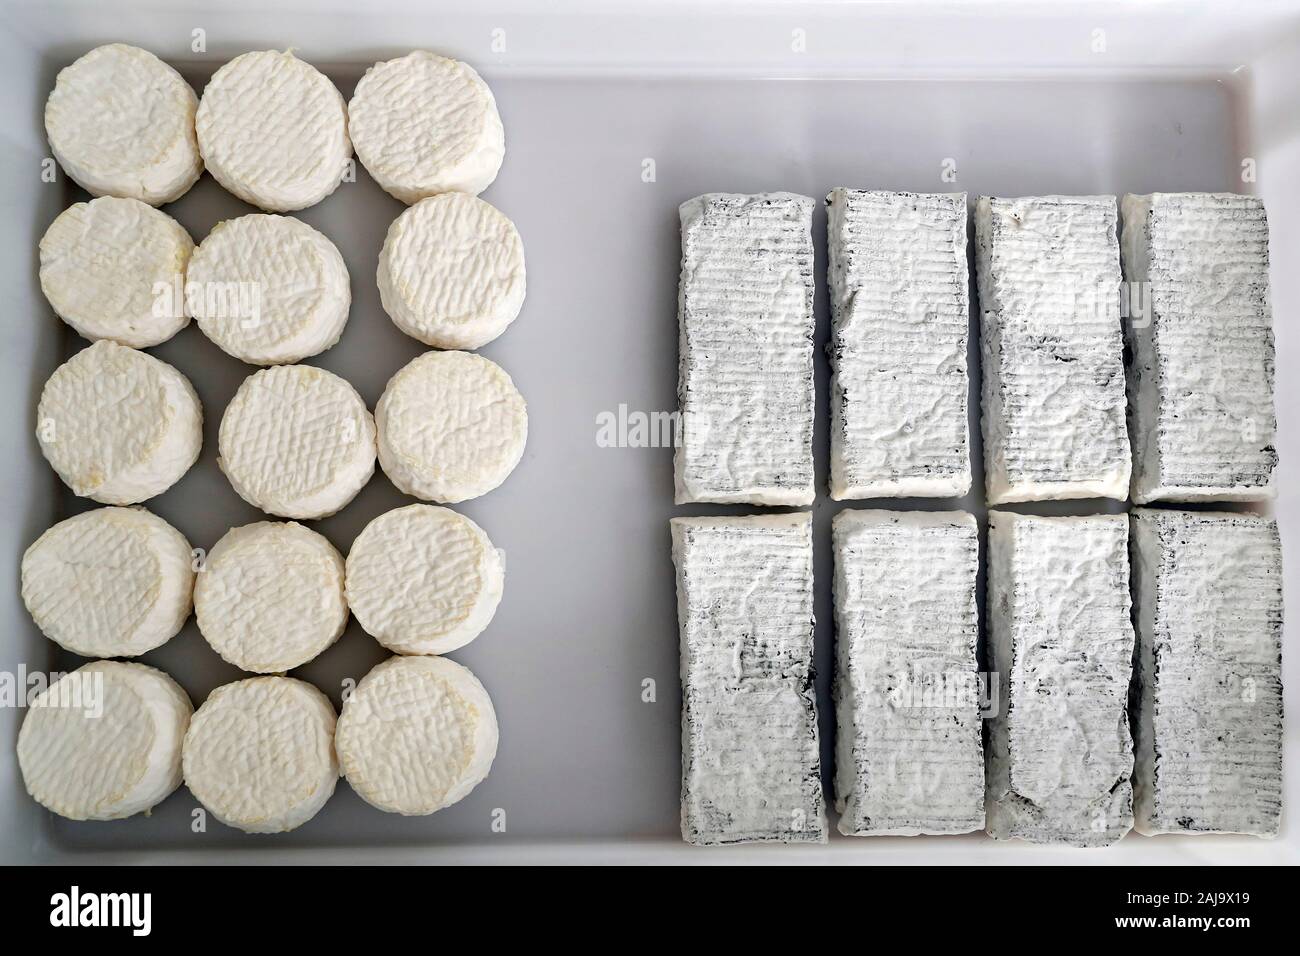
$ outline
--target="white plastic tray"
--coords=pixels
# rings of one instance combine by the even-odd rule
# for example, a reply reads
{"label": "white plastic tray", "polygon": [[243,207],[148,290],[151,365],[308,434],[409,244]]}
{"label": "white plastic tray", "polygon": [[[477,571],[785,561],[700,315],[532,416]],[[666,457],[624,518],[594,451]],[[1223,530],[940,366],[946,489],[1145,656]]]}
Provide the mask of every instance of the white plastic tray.
{"label": "white plastic tray", "polygon": [[[1295,556],[1300,519],[1290,471],[1300,455],[1295,376],[1300,243],[1300,133],[1293,104],[1300,81],[1300,19],[1293,5],[1050,3],[875,5],[844,7],[654,3],[467,8],[397,2],[277,3],[11,3],[0,14],[3,333],[4,522],[0,523],[0,672],[76,666],[35,631],[19,600],[17,563],[24,547],[57,518],[88,506],[65,492],[41,457],[30,427],[43,380],[80,341],[52,316],[36,284],[36,241],[60,208],[85,196],[65,182],[42,184],[42,106],[57,70],[96,44],[118,40],[143,45],[176,64],[199,90],[216,65],[245,50],[292,47],[335,80],[346,97],[366,64],[419,46],[470,60],[494,87],[506,127],[507,162],[486,197],[517,221],[528,251],[529,297],[520,320],[484,352],[512,374],[531,407],[528,453],[504,487],[463,507],[507,553],[507,591],[490,630],[453,657],[475,670],[493,695],[501,721],[501,747],[491,776],[460,804],[428,818],[400,818],[368,809],[344,783],[319,817],[290,835],[248,836],[211,821],[205,833],[190,832],[193,798],[183,788],[146,819],[80,825],[52,817],[25,796],[12,748],[23,711],[0,707],[0,862],[558,861],[649,862],[1296,862],[1300,855],[1293,813],[1280,840],[1130,836],[1108,850],[1074,851],[996,843],[983,837],[847,839],[834,834],[828,847],[685,848],[678,836],[679,743],[676,624],[667,518],[742,508],[672,506],[671,450],[597,446],[598,413],[673,409],[676,380],[677,204],[701,191],[787,189],[821,197],[834,185],[1001,194],[1258,189],[1271,212],[1279,381],[1282,520],[1289,606],[1300,609]],[[423,348],[397,331],[379,306],[373,272],[387,224],[403,209],[364,175],[301,216],[340,246],[352,274],[352,317],[340,345],[313,361],[350,379],[372,407],[389,375]],[[250,368],[227,357],[192,327],[153,352],[192,377],[207,413],[204,456],[184,481],[149,505],[201,547],[260,515],[236,496],[215,466],[215,431],[225,404]],[[241,676],[209,650],[191,621],[180,636],[144,660],[170,671],[199,703],[213,687]],[[339,645],[297,672],[339,701],[340,684],[387,656],[354,622]],[[822,496],[816,504],[819,686],[826,698],[831,662],[829,521],[838,507]],[[199,239],[219,220],[251,211],[208,178],[168,209]],[[349,508],[316,526],[344,550],[368,519],[405,501],[380,473]],[[826,469],[826,367],[819,352],[818,486]],[[826,341],[824,216],[817,217],[819,342]],[[1286,656],[1287,712],[1298,713],[1296,654]],[[1295,795],[1300,751],[1292,735],[1286,752],[1287,796]],[[977,497],[902,506],[983,508]],[[1259,183],[1241,183],[1242,159],[1254,158]],[[827,770],[834,722],[822,713]],[[657,682],[657,702],[642,702],[643,679]],[[206,51],[191,50],[193,30],[205,30]],[[492,830],[496,809],[505,809],[506,832]],[[941,179],[947,159],[956,163],[956,182]]]}

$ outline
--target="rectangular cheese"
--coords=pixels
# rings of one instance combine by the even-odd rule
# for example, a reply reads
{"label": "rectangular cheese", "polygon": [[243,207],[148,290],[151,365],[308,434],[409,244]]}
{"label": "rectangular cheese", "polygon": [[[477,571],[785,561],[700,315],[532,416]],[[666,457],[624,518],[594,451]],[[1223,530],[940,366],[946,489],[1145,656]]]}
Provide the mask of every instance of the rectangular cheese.
{"label": "rectangular cheese", "polygon": [[1136,829],[1143,833],[1241,833],[1272,837],[1279,832],[1282,782],[1282,692],[1280,666],[1283,609],[1280,541],[1275,520],[1252,514],[1137,509],[1132,515],[1133,553],[1138,647],[1135,792]]}
{"label": "rectangular cheese", "polygon": [[1182,193],[1123,197],[1122,256],[1131,314],[1125,325],[1131,355],[1129,370],[1134,462],[1133,501],[1261,500],[1274,495],[1273,474],[1277,462],[1274,399],[1275,359],[1268,276],[1268,225],[1262,202],[1256,197],[1230,194]]}
{"label": "rectangular cheese", "polygon": [[830,496],[835,499],[962,496],[970,489],[967,354],[969,318],[966,193],[924,194],[836,188],[828,197],[828,272],[832,320],[831,435]]}
{"label": "rectangular cheese", "polygon": [[982,419],[988,504],[1089,497],[1128,498],[1131,461],[1127,431],[1116,205],[1112,196],[1013,198],[979,197],[975,215],[977,279],[981,309]]}
{"label": "rectangular cheese", "polygon": [[963,512],[845,511],[838,513],[833,523],[837,735],[835,788],[840,832],[852,835],[904,835],[962,833],[984,829],[984,767],[977,659],[978,619],[976,596],[979,542],[975,517]]}
{"label": "rectangular cheese", "polygon": [[999,713],[989,724],[987,758],[987,831],[997,838],[1089,846],[1112,843],[1131,829],[1133,753],[1127,708],[1134,644],[1129,587],[1128,518],[1121,514],[1074,517],[1040,517],[992,510],[989,515],[987,614],[990,669],[997,675]]}
{"label": "rectangular cheese", "polygon": [[718,193],[695,197],[680,206],[682,258],[679,292],[679,379],[680,433],[675,455],[676,501],[795,505],[810,504],[814,497],[812,446],[814,408],[812,199],[788,193],[746,195]]}
{"label": "rectangular cheese", "polygon": [[827,840],[813,671],[812,533],[810,515],[802,513],[785,515],[671,519],[681,644],[682,714],[682,831],[685,841],[699,846],[751,842],[818,843]]}

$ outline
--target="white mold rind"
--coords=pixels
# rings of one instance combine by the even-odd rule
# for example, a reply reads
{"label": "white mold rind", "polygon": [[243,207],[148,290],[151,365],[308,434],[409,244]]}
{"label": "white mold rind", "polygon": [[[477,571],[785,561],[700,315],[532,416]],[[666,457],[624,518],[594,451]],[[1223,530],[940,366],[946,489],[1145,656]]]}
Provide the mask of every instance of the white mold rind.
{"label": "white mold rind", "polygon": [[886,497],[945,497],[966,495],[971,485],[968,411],[967,345],[969,330],[966,193],[926,194],[836,188],[827,198],[828,274],[832,318],[830,495],[835,500]]}
{"label": "white mold rind", "polygon": [[751,842],[822,843],[826,838],[813,667],[812,535],[810,514],[718,518],[676,518],[671,520],[681,641],[682,721],[682,834],[685,841],[699,846]]}

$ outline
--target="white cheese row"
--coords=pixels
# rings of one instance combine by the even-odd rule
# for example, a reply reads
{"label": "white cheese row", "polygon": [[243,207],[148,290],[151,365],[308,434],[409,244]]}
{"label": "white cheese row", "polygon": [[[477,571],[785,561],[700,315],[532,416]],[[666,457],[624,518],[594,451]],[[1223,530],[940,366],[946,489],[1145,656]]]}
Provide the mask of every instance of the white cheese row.
{"label": "white cheese row", "polygon": [[[145,349],[170,339],[194,318],[203,334],[228,354],[255,366],[295,363],[334,347],[344,331],[351,302],[349,274],[341,254],[329,239],[297,218],[255,213],[219,223],[197,247],[183,227],[168,215],[132,198],[103,197],[72,205],[55,219],[40,242],[40,285],[55,312],[85,338]],[[513,223],[488,203],[465,194],[445,194],[418,203],[392,223],[380,259],[378,279],[383,307],[403,332],[439,348],[476,348],[499,336],[520,312],[526,285],[523,246]]]}
{"label": "white cheese row", "polygon": [[[1128,832],[1237,832],[1268,836],[1278,831],[1281,786],[1280,555],[1276,524],[1260,515],[1140,510],[1129,516],[1038,517],[993,510],[989,517],[986,675],[978,672],[978,533],[974,517],[960,512],[844,511],[833,522],[837,742],[834,786],[841,833],[856,835],[959,833],[982,829],[999,838],[1087,846],[1110,844]],[[672,523],[682,646],[683,722],[682,828],[687,843],[824,840],[816,703],[812,688],[812,561],[810,517],[675,518]],[[1137,614],[1130,614],[1130,546]]]}
{"label": "white cheese row", "polygon": [[[373,475],[376,459],[401,491],[426,500],[453,503],[485,494],[502,483],[522,458],[527,436],[527,406],[507,373],[490,361],[468,352],[430,352],[413,360],[390,379],[373,418],[355,388],[337,375],[309,365],[279,366],[256,372],[241,385],[223,414],[219,431],[219,465],[241,498],[270,514],[298,520],[332,515],[349,503]],[[196,461],[202,444],[202,409],[190,382],[173,367],[141,351],[102,340],[77,353],[55,371],[43,389],[37,412],[37,436],[42,452],[63,481],[77,494],[108,504],[136,504],[160,494],[177,482]]]}
{"label": "white cheese row", "polygon": [[[973,215],[982,365],[982,426],[988,503],[1097,497],[1149,501],[1258,500],[1273,495],[1275,415],[1273,405],[1274,351],[1268,295],[1267,223],[1258,198],[1223,194],[1125,196],[1123,243],[1115,197],[978,198]],[[828,271],[831,307],[831,497],[963,496],[971,484],[967,402],[968,292],[965,194],[925,195],[839,188],[828,196]],[[682,204],[682,266],[679,295],[681,428],[676,456],[677,500],[797,505],[812,502],[812,350],[811,199],[784,193],[756,195],[708,194]],[[1126,395],[1124,335],[1132,351]]]}
{"label": "white cheese row", "polygon": [[21,564],[22,598],[41,632],[67,650],[91,657],[136,657],[160,646],[179,632],[193,607],[201,634],[224,660],[253,673],[283,673],[314,659],[342,636],[350,609],[366,631],[387,648],[401,654],[428,655],[447,653],[467,644],[486,629],[504,592],[504,567],[499,553],[479,525],[450,509],[418,504],[392,510],[372,520],[355,539],[345,561],[325,537],[294,522],[259,522],[232,529],[203,557],[169,523],[142,508],[109,507],[86,512],[56,524],[27,549]]}
{"label": "white cheese row", "polygon": [[276,213],[313,206],[332,193],[345,176],[354,146],[364,166],[384,189],[407,204],[441,192],[479,193],[493,181],[504,158],[504,132],[492,92],[469,65],[423,51],[373,65],[359,82],[349,105],[328,78],[291,52],[263,51],[241,54],[215,71],[200,99],[180,74],[150,52],[121,43],[96,48],[60,72],[46,105],[45,128],[54,154],[67,175],[93,195],[134,198],[153,205],[172,202],[188,191],[206,168],[223,187],[248,203]]}
{"label": "white cheese row", "polygon": [[183,689],[164,673],[141,664],[98,660],[62,677],[34,698],[18,737],[18,762],[29,794],[49,810],[74,820],[114,820],[151,810],[184,781],[198,801],[222,823],[249,832],[284,832],[305,824],[327,803],[341,774],[365,801],[381,810],[408,815],[426,815],[459,801],[486,777],[496,752],[498,730],[490,696],[469,669],[443,658],[395,657],[373,668],[345,698],[341,716],[322,692],[304,681],[278,676],[251,678],[216,688],[196,711]]}

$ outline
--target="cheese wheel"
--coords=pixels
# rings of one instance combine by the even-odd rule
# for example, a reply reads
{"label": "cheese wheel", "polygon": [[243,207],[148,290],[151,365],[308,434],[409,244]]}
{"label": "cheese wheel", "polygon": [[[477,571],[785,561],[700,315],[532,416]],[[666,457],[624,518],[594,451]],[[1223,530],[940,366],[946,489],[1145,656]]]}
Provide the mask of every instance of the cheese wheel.
{"label": "cheese wheel", "polygon": [[490,203],[462,193],[450,193],[424,199],[401,214],[390,226],[380,256],[377,277],[382,306],[401,330],[429,346],[445,349],[475,349],[497,338],[518,315],[525,297],[526,280],[523,245],[514,224]]}
{"label": "cheese wheel", "polygon": [[198,99],[193,89],[175,70],[148,51],[121,43],[97,47],[60,72],[45,107],[45,127],[54,156],[69,177],[92,195],[134,198],[155,206],[178,199],[197,181],[203,169],[195,133],[195,118]]}
{"label": "cheese wheel", "polygon": [[470,65],[425,51],[415,51],[403,57],[374,64],[358,82],[349,106],[349,130],[361,162],[379,185],[396,198],[409,204],[428,196],[451,191],[478,194],[494,181],[504,157],[504,130],[491,90]]}
{"label": "cheese wheel", "polygon": [[394,657],[373,668],[346,699],[339,721],[336,740],[341,768],[351,787],[368,803],[381,810],[406,815],[426,815],[460,801],[488,775],[498,744],[498,726],[490,696],[469,669],[443,657]]}
{"label": "cheese wheel", "polygon": [[61,479],[77,494],[107,504],[136,504],[162,493],[182,477],[197,459],[202,443],[202,408],[191,384],[177,369],[143,352],[102,339],[72,357],[55,371],[44,387],[37,411],[37,434],[41,450]]}
{"label": "cheese wheel", "polygon": [[292,669],[316,657],[341,637],[349,615],[344,593],[344,561],[325,537],[297,523],[259,522],[232,529],[215,544],[196,582],[194,600],[199,629],[212,648],[229,663],[253,673],[279,673]]}
{"label": "cheese wheel", "polygon": [[160,646],[177,634],[189,616],[194,580],[192,551],[186,538],[163,519],[142,508],[105,507],[80,514],[55,524],[27,549],[21,563],[22,598],[41,632],[65,649],[87,657],[134,657]]}
{"label": "cheese wheel", "polygon": [[339,340],[347,321],[351,300],[348,271],[341,255],[332,242],[309,225],[291,217],[255,214],[219,223],[198,246],[190,262],[187,279],[188,306],[203,333],[228,354],[253,365],[272,365],[296,362],[329,349]]}
{"label": "cheese wheel", "polygon": [[181,747],[192,713],[191,701],[181,687],[165,673],[141,664],[98,660],[62,677],[33,700],[18,736],[18,761],[28,793],[48,810],[73,820],[116,820],[156,807],[181,784]]}
{"label": "cheese wheel", "polygon": [[390,650],[404,654],[443,654],[469,643],[488,626],[502,595],[505,570],[499,554],[484,531],[470,519],[447,508],[415,504],[387,512],[372,520],[355,539],[346,561],[346,588],[348,604],[364,629]]}
{"label": "cheese wheel", "polygon": [[501,485],[522,458],[527,436],[527,405],[506,372],[491,361],[469,352],[428,352],[410,362],[390,379],[376,408],[380,464],[393,483],[404,492],[428,501],[454,503],[482,495]]}
{"label": "cheese wheel", "polygon": [[332,704],[322,692],[303,681],[282,677],[256,677],[217,687],[195,713],[183,741],[184,780],[196,799],[223,824],[249,832],[273,833],[294,830],[315,816],[332,794],[340,774],[334,746],[336,715]]}
{"label": "cheese wheel", "polygon": [[39,243],[41,288],[56,313],[83,337],[91,340],[108,339],[133,348],[147,348],[166,341],[188,324],[182,289],[194,244],[187,231],[168,215],[136,199],[103,197],[70,206],[54,220]]}
{"label": "cheese wheel", "polygon": [[289,52],[261,51],[240,55],[217,70],[204,90],[195,119],[199,148],[209,171],[222,186],[242,200],[271,212],[285,212],[312,206],[334,192],[341,181],[352,152],[347,129],[346,105],[330,79]]}
{"label": "cheese wheel", "polygon": [[333,514],[349,503],[372,476],[375,468],[375,424],[361,397],[349,383],[330,372],[310,366],[292,365],[265,369],[252,375],[240,386],[223,416],[219,431],[219,465],[241,498],[271,514],[294,519],[318,518]]}

